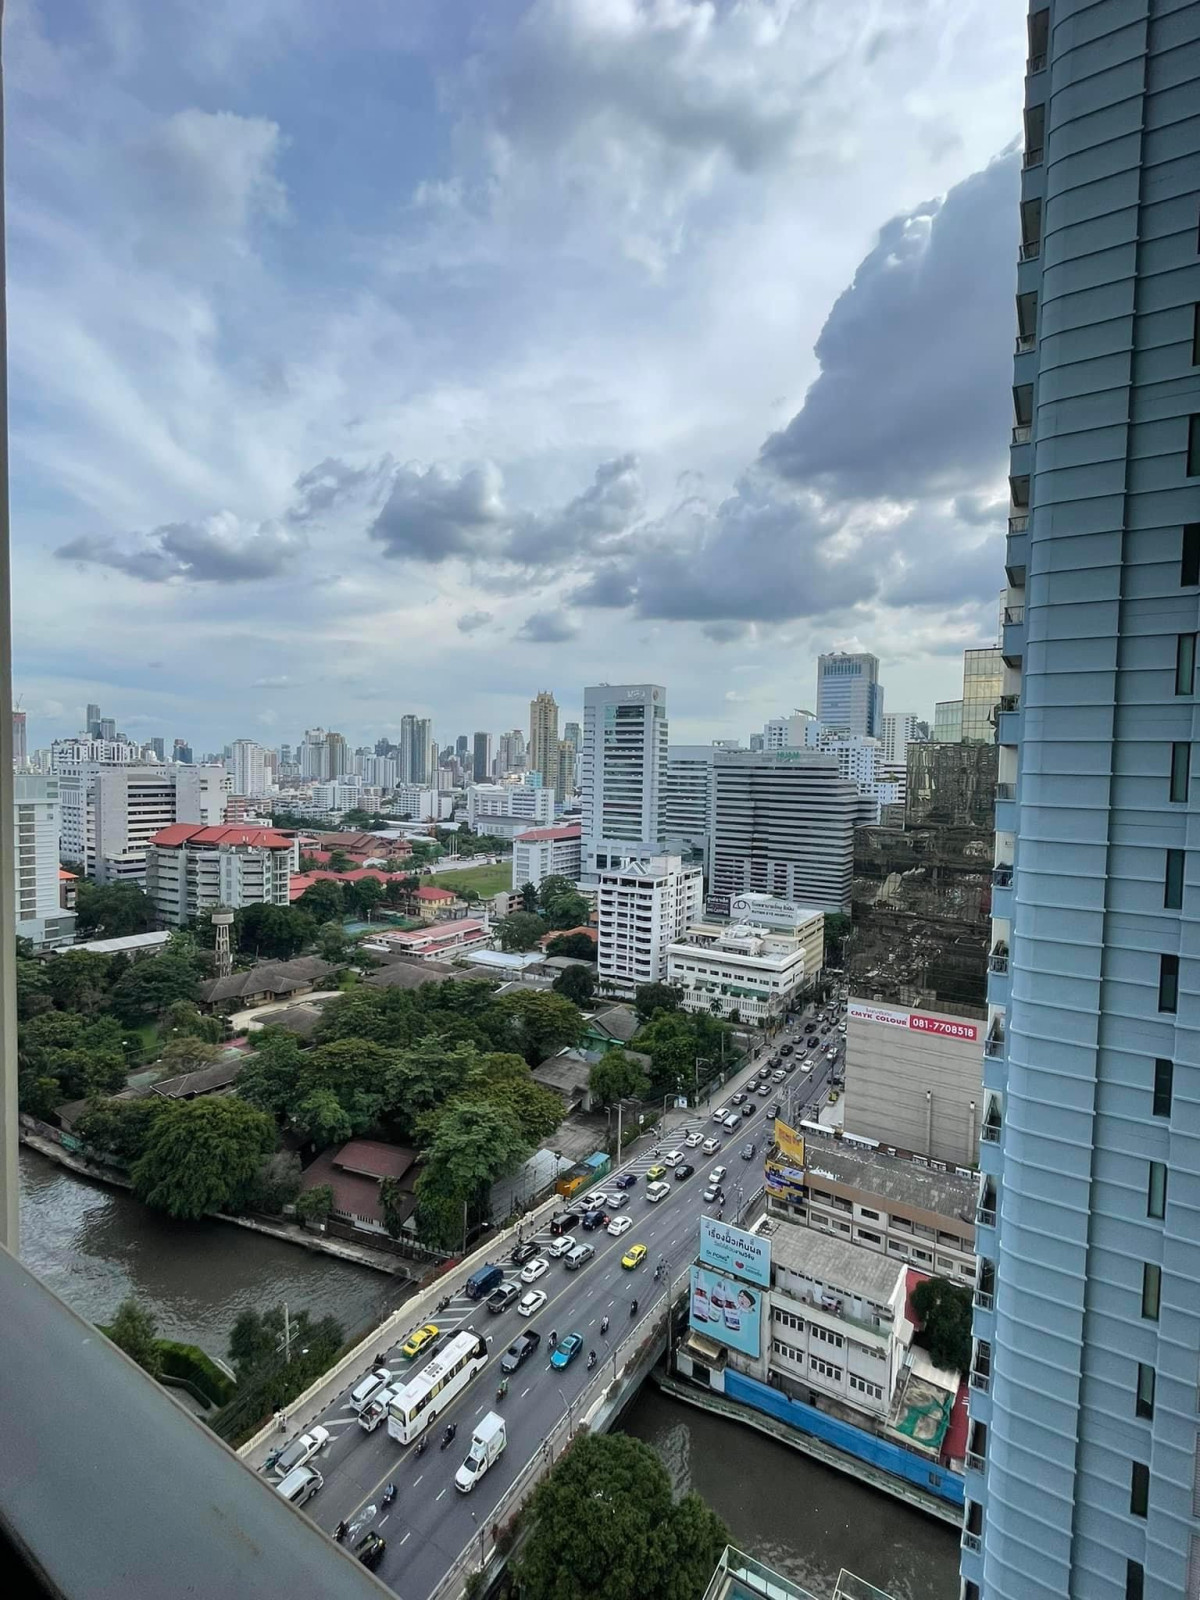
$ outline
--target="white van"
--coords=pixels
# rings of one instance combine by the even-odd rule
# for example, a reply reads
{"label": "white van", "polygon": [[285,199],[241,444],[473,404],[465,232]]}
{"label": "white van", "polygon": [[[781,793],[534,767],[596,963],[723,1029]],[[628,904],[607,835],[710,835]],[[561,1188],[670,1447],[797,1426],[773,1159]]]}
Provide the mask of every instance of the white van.
{"label": "white van", "polygon": [[356,1413],[361,1413],[382,1389],[391,1382],[392,1376],[390,1369],[381,1367],[371,1372],[352,1389],[349,1396],[349,1404]]}
{"label": "white van", "polygon": [[725,1120],[723,1125],[726,1131],[733,1131],[742,1125],[742,1119],[740,1115],[736,1114],[731,1114]]}
{"label": "white van", "polygon": [[671,1191],[670,1186],[663,1182],[655,1182],[648,1185],[646,1191],[646,1197],[649,1202],[656,1203],[665,1198]]}
{"label": "white van", "polygon": [[316,1469],[308,1466],[301,1466],[288,1473],[276,1486],[277,1492],[292,1505],[301,1506],[323,1486],[323,1477]]}

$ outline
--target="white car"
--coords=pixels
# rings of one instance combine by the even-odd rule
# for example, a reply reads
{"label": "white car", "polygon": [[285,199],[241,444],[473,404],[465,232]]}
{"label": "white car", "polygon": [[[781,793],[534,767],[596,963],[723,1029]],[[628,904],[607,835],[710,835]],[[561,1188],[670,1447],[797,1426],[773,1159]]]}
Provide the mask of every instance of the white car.
{"label": "white car", "polygon": [[517,1307],[519,1314],[524,1317],[528,1317],[537,1313],[547,1301],[547,1293],[540,1290],[530,1290],[522,1296]]}
{"label": "white car", "polygon": [[526,1264],[520,1273],[522,1283],[531,1284],[535,1282],[548,1271],[548,1263],[543,1257],[535,1257]]}
{"label": "white car", "polygon": [[624,1192],[617,1192],[609,1197],[607,1207],[608,1211],[615,1211],[625,1207],[628,1203],[628,1194]]}
{"label": "white car", "polygon": [[662,1159],[663,1164],[670,1166],[675,1166],[680,1164],[684,1160],[683,1152],[677,1149],[673,1149],[666,1152]]}
{"label": "white car", "polygon": [[331,1437],[329,1430],[321,1426],[316,1426],[288,1445],[278,1457],[273,1466],[276,1476],[281,1480],[295,1469],[304,1465],[329,1444]]}
{"label": "white car", "polygon": [[690,1148],[694,1148],[700,1146],[703,1139],[703,1135],[697,1131],[688,1134],[685,1140],[685,1144]]}
{"label": "white car", "polygon": [[716,1153],[720,1148],[720,1143],[719,1139],[710,1137],[704,1140],[702,1147],[702,1153],[710,1155]]}
{"label": "white car", "polygon": [[611,1204],[611,1198],[605,1191],[595,1191],[585,1196],[582,1202],[582,1208],[585,1212],[598,1209],[603,1210]]}
{"label": "white car", "polygon": [[723,1122],[729,1114],[728,1108],[724,1106],[720,1106],[713,1111],[712,1116],[712,1120],[716,1122]]}
{"label": "white car", "polygon": [[710,1173],[708,1177],[708,1181],[711,1186],[720,1186],[727,1173],[727,1167],[723,1165],[717,1165]]}
{"label": "white car", "polygon": [[548,1248],[548,1254],[556,1259],[566,1256],[575,1246],[577,1241],[574,1235],[563,1235],[553,1241]]}
{"label": "white car", "polygon": [[607,1228],[608,1233],[616,1237],[620,1237],[632,1227],[632,1219],[628,1216],[617,1216],[610,1221]]}

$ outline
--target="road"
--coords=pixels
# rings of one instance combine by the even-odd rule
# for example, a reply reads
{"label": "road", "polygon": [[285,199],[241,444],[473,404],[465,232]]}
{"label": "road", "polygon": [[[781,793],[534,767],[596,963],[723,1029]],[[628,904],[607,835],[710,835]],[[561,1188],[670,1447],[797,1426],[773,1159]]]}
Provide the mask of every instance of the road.
{"label": "road", "polygon": [[[825,1095],[832,1064],[823,1056],[809,1075],[795,1070],[769,1098],[749,1097],[756,1109],[738,1130],[725,1134],[706,1107],[680,1115],[658,1148],[681,1150],[697,1170],[691,1178],[671,1181],[672,1193],[656,1206],[646,1201],[644,1175],[657,1153],[648,1147],[596,1187],[607,1191],[622,1171],[638,1175],[619,1214],[631,1217],[633,1226],[620,1237],[573,1228],[576,1238],[594,1243],[596,1258],[573,1274],[554,1257],[536,1286],[549,1295],[540,1313],[526,1321],[513,1307],[497,1316],[459,1292],[436,1322],[442,1332],[469,1326],[489,1338],[488,1365],[445,1414],[459,1429],[452,1446],[442,1451],[438,1424],[423,1455],[390,1439],[385,1422],[369,1435],[361,1429],[345,1397],[362,1374],[348,1375],[346,1391],[319,1419],[334,1438],[316,1462],[325,1484],[305,1510],[328,1533],[344,1520],[351,1525],[349,1546],[369,1527],[381,1532],[388,1545],[376,1574],[404,1600],[426,1600],[472,1539],[490,1527],[503,1494],[567,1413],[574,1411],[586,1388],[594,1399],[599,1378],[612,1375],[608,1352],[631,1328],[630,1299],[638,1297],[642,1317],[695,1254],[700,1214],[718,1210],[702,1201],[706,1175],[718,1164],[727,1165],[725,1211],[733,1216],[743,1191],[753,1193],[761,1182],[761,1158],[771,1130],[765,1110],[781,1098],[798,1121]],[[491,1408],[505,1416],[509,1447],[468,1496],[455,1490],[453,1476],[466,1455],[474,1423]],[[505,1399],[497,1402],[498,1361],[517,1334],[532,1326],[542,1335],[542,1347],[513,1375]],[[553,1328],[561,1339],[572,1330],[584,1334],[584,1353],[563,1371],[549,1367],[548,1335]],[[786,1038],[778,1036],[723,1090],[723,1105]],[[721,1151],[707,1156],[684,1144],[689,1131],[721,1139]],[[647,1245],[648,1257],[637,1270],[623,1270],[620,1258],[634,1242]],[[386,1511],[380,1504],[381,1491],[390,1480],[398,1485],[397,1497]],[[600,1354],[600,1372],[588,1374],[585,1352],[592,1347]],[[392,1370],[406,1369],[398,1344],[388,1354]],[[804,1016],[788,1036],[802,1052]],[[656,1282],[653,1269],[662,1255],[669,1272]],[[606,1314],[612,1321],[607,1337],[600,1334],[599,1324]],[[752,1142],[755,1156],[743,1162],[740,1151]],[[545,1230],[532,1236],[540,1245],[552,1242]],[[519,1268],[505,1274],[516,1282]]]}

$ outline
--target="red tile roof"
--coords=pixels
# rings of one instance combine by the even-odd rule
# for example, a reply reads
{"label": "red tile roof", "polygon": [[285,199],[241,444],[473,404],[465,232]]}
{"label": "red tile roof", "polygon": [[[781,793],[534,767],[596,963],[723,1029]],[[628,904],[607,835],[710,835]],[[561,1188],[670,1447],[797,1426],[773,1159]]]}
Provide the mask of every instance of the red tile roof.
{"label": "red tile roof", "polygon": [[577,839],[582,837],[582,824],[575,824],[531,830],[514,836],[514,843]]}
{"label": "red tile roof", "polygon": [[598,930],[596,925],[581,925],[568,929],[551,929],[539,939],[539,944],[544,947],[556,939],[576,934],[584,934],[596,941],[598,937]]}
{"label": "red tile roof", "polygon": [[367,1139],[354,1139],[340,1148],[334,1158],[334,1165],[347,1172],[382,1179],[386,1177],[401,1177],[417,1159],[416,1152],[410,1148]]}
{"label": "red tile roof", "polygon": [[430,886],[426,886],[417,889],[414,894],[414,898],[428,902],[436,901],[440,902],[449,900],[453,901],[456,897],[452,891]]}
{"label": "red tile roof", "polygon": [[290,878],[289,901],[296,901],[309,888],[319,881],[346,882],[358,882],[366,878],[373,878],[385,885],[392,881],[409,877],[407,873],[390,873],[380,868],[358,868],[339,873],[331,870],[319,869],[306,873],[293,873]]}
{"label": "red tile roof", "polygon": [[175,823],[161,830],[150,839],[150,844],[164,848],[178,847],[184,844],[220,846],[254,846],[289,850],[293,844],[290,838],[272,828],[236,825],[206,826],[189,823]]}

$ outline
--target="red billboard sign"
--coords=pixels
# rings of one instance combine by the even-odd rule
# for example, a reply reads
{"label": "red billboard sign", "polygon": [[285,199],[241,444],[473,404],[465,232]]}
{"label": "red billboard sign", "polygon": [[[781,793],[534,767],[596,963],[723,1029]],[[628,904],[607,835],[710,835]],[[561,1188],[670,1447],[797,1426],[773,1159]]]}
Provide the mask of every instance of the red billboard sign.
{"label": "red billboard sign", "polygon": [[914,1031],[973,1042],[980,1038],[979,1025],[970,1021],[942,1018],[919,1012],[895,1010],[852,1000],[847,1007],[848,1016],[852,1019],[905,1028]]}

